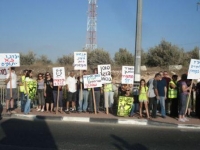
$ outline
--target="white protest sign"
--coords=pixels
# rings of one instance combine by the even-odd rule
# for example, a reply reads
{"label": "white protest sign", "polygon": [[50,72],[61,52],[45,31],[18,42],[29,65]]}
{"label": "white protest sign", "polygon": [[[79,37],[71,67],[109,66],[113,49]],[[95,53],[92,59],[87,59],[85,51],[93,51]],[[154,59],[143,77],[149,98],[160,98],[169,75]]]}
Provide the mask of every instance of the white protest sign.
{"label": "white protest sign", "polygon": [[133,84],[134,78],[134,66],[122,66],[122,76],[121,83],[124,84]]}
{"label": "white protest sign", "polygon": [[87,70],[87,52],[74,52],[74,65],[73,63],[74,67],[74,70]]}
{"label": "white protest sign", "polygon": [[19,67],[20,65],[20,54],[18,53],[0,53],[0,67]]}
{"label": "white protest sign", "polygon": [[191,59],[189,67],[187,79],[199,79],[200,75],[200,60],[195,59]]}
{"label": "white protest sign", "polygon": [[84,84],[84,88],[91,88],[98,87],[102,87],[101,79],[101,75],[99,74],[92,74],[90,75],[84,75],[83,78]]}
{"label": "white protest sign", "polygon": [[64,86],[65,84],[65,68],[63,67],[54,67],[53,70],[53,85],[56,86]]}
{"label": "white protest sign", "polygon": [[111,71],[111,65],[110,64],[107,64],[103,65],[98,65],[98,73],[102,75],[101,76],[102,84],[107,83],[111,83],[112,82]]}
{"label": "white protest sign", "polygon": [[0,67],[0,79],[5,79],[7,74],[9,73],[9,69],[8,71],[9,68],[5,67]]}

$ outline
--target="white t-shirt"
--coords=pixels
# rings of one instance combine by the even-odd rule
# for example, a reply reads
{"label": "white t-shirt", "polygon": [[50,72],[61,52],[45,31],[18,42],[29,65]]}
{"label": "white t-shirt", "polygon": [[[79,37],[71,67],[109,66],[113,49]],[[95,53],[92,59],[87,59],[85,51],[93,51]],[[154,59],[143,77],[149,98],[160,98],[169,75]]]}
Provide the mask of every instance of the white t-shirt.
{"label": "white t-shirt", "polygon": [[70,77],[67,77],[66,83],[68,86],[69,92],[76,92],[76,87],[77,79],[76,81],[75,77],[68,76]]}
{"label": "white t-shirt", "polygon": [[[11,82],[12,88],[17,88],[17,75],[15,73],[11,72]],[[10,73],[9,72],[6,76],[6,80],[7,79],[10,77]],[[10,88],[10,80],[7,84],[7,88]]]}

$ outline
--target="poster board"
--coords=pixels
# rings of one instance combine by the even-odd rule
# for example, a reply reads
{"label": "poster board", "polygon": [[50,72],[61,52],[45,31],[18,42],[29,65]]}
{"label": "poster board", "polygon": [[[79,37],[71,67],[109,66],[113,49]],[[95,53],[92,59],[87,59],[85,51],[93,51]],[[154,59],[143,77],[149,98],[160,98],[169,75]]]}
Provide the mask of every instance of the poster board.
{"label": "poster board", "polygon": [[101,78],[102,84],[109,83],[113,82],[112,81],[111,72],[111,65],[110,64],[107,64],[103,65],[98,65],[98,73],[101,74]]}
{"label": "poster board", "polygon": [[200,60],[196,59],[191,59],[188,71],[188,74],[187,79],[199,79],[200,77]]}
{"label": "poster board", "polygon": [[10,68],[4,67],[0,67],[0,79],[6,79],[6,75],[10,72],[9,71],[8,69]]}
{"label": "poster board", "polygon": [[87,70],[87,52],[74,52],[74,70]]}
{"label": "poster board", "polygon": [[129,116],[132,106],[134,100],[133,97],[131,97],[119,96],[118,103],[117,117],[118,116]]}
{"label": "poster board", "polygon": [[102,87],[101,76],[100,74],[93,74],[89,75],[84,75],[83,78],[84,82],[84,86],[85,88],[89,88]]}
{"label": "poster board", "polygon": [[133,84],[134,80],[134,66],[122,66],[122,76],[121,83],[124,84]]}
{"label": "poster board", "polygon": [[19,67],[20,65],[20,54],[18,53],[0,53],[0,67]]}
{"label": "poster board", "polygon": [[53,85],[56,86],[64,86],[65,84],[65,68],[63,67],[54,67],[53,70]]}

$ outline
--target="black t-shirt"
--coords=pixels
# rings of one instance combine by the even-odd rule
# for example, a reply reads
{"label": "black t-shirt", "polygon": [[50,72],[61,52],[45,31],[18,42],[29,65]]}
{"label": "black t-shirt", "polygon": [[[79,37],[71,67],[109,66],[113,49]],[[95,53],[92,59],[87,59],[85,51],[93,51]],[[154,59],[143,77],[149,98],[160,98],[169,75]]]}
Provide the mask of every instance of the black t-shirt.
{"label": "black t-shirt", "polygon": [[46,85],[46,89],[47,93],[48,91],[52,91],[53,90],[50,85],[50,83],[51,81],[53,85],[53,79],[52,78],[49,80],[45,80],[45,82],[44,82]]}

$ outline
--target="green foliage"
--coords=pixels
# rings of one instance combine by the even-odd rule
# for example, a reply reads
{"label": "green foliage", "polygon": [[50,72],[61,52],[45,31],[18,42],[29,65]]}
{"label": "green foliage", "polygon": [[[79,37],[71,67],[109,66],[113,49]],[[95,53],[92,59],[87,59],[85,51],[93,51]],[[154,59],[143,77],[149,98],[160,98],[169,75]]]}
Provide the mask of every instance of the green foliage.
{"label": "green foliage", "polygon": [[36,59],[36,54],[34,52],[30,51],[29,50],[27,54],[24,54],[20,53],[20,64],[23,65],[31,65],[35,63]]}
{"label": "green foliage", "polygon": [[46,55],[41,55],[37,60],[37,62],[41,63],[45,65],[52,64],[52,61],[49,59],[48,58]]}
{"label": "green foliage", "polygon": [[86,50],[86,51],[88,55],[88,66],[90,66],[90,68],[94,68],[98,66],[96,65],[105,64],[111,64],[112,62],[112,60],[109,53],[106,51],[102,49],[97,49],[95,50],[91,50],[93,51]]}
{"label": "green foliage", "polygon": [[133,65],[134,63],[134,55],[128,51],[127,50],[127,49],[120,48],[118,52],[115,53],[114,60],[117,65]]}
{"label": "green foliage", "polygon": [[74,62],[74,55],[72,54],[68,55],[62,55],[64,56],[57,59],[57,63],[61,65],[72,65]]}
{"label": "green foliage", "polygon": [[142,49],[141,54],[141,65],[146,65],[147,61],[147,57],[148,53],[143,51]]}
{"label": "green foliage", "polygon": [[181,49],[175,45],[173,45],[170,43],[164,40],[163,39],[159,45],[154,47],[155,48],[150,48],[147,56],[147,60],[146,64],[147,66],[156,67],[156,66],[165,67],[169,65],[179,65],[183,63],[185,59],[185,54],[183,49]]}

